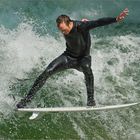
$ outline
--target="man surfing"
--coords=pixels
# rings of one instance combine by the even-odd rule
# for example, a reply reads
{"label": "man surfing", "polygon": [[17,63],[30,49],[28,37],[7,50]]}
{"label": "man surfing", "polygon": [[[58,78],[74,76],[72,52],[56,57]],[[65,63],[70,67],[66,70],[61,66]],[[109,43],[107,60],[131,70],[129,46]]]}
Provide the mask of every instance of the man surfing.
{"label": "man surfing", "polygon": [[96,105],[94,97],[94,76],[92,72],[91,65],[91,59],[90,52],[91,40],[89,31],[97,27],[106,25],[121,21],[122,20],[128,15],[128,10],[127,8],[119,14],[119,16],[113,18],[109,17],[105,18],[100,18],[102,19],[88,21],[87,19],[83,19],[82,21],[78,21],[70,19],[70,17],[66,15],[60,15],[56,20],[57,25],[58,29],[62,32],[66,41],[66,50],[59,56],[52,61],[43,72],[36,80],[26,96],[17,104],[17,108],[24,108],[28,102],[30,102],[33,97],[36,93],[45,83],[48,78],[52,75],[63,70],[70,69],[75,69],[79,71],[84,73],[85,81],[87,92],[87,106],[94,106]]}

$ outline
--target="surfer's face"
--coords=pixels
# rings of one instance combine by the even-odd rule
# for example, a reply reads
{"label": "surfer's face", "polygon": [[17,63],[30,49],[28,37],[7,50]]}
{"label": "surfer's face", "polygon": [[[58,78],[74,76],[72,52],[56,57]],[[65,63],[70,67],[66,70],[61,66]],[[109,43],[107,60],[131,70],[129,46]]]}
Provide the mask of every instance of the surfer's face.
{"label": "surfer's face", "polygon": [[69,34],[70,30],[71,31],[73,24],[74,23],[70,23],[68,26],[65,22],[63,22],[59,24],[59,27],[58,27],[61,32],[66,35]]}

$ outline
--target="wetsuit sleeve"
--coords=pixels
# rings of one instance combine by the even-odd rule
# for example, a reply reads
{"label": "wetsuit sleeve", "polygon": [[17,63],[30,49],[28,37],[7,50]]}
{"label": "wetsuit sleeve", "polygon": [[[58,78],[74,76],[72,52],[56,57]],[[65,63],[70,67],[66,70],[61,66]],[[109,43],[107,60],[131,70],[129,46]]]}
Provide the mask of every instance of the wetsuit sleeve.
{"label": "wetsuit sleeve", "polygon": [[81,28],[89,30],[97,27],[106,25],[117,22],[116,19],[117,18],[106,17],[108,18],[102,18],[97,20],[93,20],[84,22],[84,24],[82,24]]}

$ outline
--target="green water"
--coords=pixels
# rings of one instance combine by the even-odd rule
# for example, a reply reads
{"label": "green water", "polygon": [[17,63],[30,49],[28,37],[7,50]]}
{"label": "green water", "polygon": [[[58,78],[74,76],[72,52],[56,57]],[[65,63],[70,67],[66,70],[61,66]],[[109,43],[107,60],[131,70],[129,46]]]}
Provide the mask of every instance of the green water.
{"label": "green water", "polygon": [[[111,140],[138,140],[140,136],[140,110],[138,105],[127,109],[95,112],[82,112],[56,113],[42,114],[38,119],[31,121],[27,118],[32,114],[28,113],[21,113],[14,111],[15,105],[28,91],[37,77],[47,66],[51,61],[62,53],[65,49],[65,41],[62,35],[57,29],[55,22],[56,18],[61,14],[68,14],[71,18],[80,20],[83,18],[88,18],[89,20],[96,19],[103,17],[116,17],[124,8],[128,7],[129,11],[129,15],[123,22],[110,25],[95,29],[91,31],[92,47],[91,45],[92,67],[95,79],[95,98],[98,105],[106,105],[130,103],[140,101],[140,28],[139,9],[140,1],[136,0],[86,0],[70,0],[39,0],[0,0],[0,78],[0,139],[8,140],[23,139],[34,139],[38,140],[49,139],[66,139]],[[53,75],[36,95],[29,106],[34,107],[85,106],[86,104],[86,89],[84,81],[84,75],[76,70],[72,69]]]}

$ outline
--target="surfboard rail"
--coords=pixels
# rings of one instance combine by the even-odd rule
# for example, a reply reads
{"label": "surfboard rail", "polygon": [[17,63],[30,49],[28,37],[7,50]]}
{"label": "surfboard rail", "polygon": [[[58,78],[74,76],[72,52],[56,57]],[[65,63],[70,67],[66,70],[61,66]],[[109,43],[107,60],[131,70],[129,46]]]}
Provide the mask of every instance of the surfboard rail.
{"label": "surfboard rail", "polygon": [[124,108],[132,106],[139,104],[138,102],[134,103],[126,104],[116,105],[102,106],[98,107],[94,106],[96,107],[87,107],[89,106],[83,107],[57,107],[41,108],[21,108],[17,109],[18,111],[25,112],[72,112],[87,111],[97,111],[108,110],[115,109]]}
{"label": "surfboard rail", "polygon": [[41,108],[21,108],[17,109],[18,111],[23,112],[32,112],[32,115],[28,118],[31,120],[37,119],[36,118],[40,115],[38,114],[45,112],[43,113],[56,112],[73,112],[88,111],[100,111],[109,110],[118,109],[130,107],[136,105],[137,105],[140,103],[138,102],[134,103],[125,104],[117,105],[112,105],[106,106],[86,107],[88,106],[84,107],[57,107]]}

